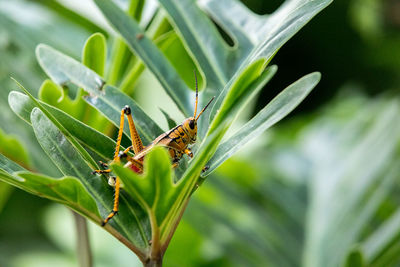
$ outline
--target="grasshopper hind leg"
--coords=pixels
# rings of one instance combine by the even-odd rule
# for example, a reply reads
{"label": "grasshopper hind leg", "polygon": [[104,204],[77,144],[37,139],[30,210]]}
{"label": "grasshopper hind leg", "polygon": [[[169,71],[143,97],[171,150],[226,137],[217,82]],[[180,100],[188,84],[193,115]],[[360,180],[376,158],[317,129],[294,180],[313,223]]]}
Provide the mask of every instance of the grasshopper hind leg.
{"label": "grasshopper hind leg", "polygon": [[[126,149],[122,153],[122,155],[126,155],[127,152],[131,149],[133,149],[135,154],[139,153],[143,149],[143,145],[139,135],[136,129],[132,116],[131,110],[129,106],[125,106],[121,111],[120,122],[120,126],[119,128],[115,151],[114,153],[113,162],[120,162],[120,150],[124,124],[124,119],[125,115],[127,116],[130,132],[132,142],[132,146]],[[114,190],[114,196],[113,209],[106,218],[102,221],[102,226],[105,226],[118,212],[119,206],[120,186],[121,186],[119,177],[115,177],[115,181],[113,178]],[[112,171],[109,169],[107,170],[99,170],[93,171],[96,173],[108,173]]]}

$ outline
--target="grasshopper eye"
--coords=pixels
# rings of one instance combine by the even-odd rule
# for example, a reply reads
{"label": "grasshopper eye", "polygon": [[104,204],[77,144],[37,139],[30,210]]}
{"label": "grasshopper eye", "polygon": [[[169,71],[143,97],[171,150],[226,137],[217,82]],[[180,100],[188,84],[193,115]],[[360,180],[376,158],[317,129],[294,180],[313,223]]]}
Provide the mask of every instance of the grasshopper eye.
{"label": "grasshopper eye", "polygon": [[194,120],[190,120],[189,123],[190,130],[191,128],[193,130],[195,126],[195,121]]}

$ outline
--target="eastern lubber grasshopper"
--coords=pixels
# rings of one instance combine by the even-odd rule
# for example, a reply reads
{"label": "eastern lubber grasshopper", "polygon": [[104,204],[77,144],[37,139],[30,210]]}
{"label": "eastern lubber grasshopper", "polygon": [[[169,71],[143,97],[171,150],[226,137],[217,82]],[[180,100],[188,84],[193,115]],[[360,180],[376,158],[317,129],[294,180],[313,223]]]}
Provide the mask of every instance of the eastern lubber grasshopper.
{"label": "eastern lubber grasshopper", "polygon": [[[197,116],[198,94],[198,87],[196,73],[195,76],[195,82],[196,92],[194,113],[193,117],[186,118],[181,124],[162,134],[146,147],[143,147],[141,139],[137,131],[132,116],[130,106],[125,106],[121,111],[120,123],[114,156],[112,162],[120,162],[121,157],[127,159],[126,167],[137,173],[143,173],[143,160],[147,153],[156,145],[165,146],[168,150],[171,157],[174,168],[178,166],[180,158],[185,154],[193,158],[193,154],[188,145],[195,143],[197,136],[197,121],[200,116],[214,99],[214,96]],[[114,202],[113,210],[111,212],[102,223],[102,227],[118,212],[120,188],[120,179],[117,177],[112,177],[109,183],[113,185],[115,189]],[[123,151],[120,152],[121,139],[122,137],[125,114],[128,120],[132,145]],[[104,170],[96,170],[92,173],[110,173],[112,169],[106,169]],[[134,153],[133,157],[127,153],[132,149]],[[107,167],[107,164],[102,163],[103,166]]]}

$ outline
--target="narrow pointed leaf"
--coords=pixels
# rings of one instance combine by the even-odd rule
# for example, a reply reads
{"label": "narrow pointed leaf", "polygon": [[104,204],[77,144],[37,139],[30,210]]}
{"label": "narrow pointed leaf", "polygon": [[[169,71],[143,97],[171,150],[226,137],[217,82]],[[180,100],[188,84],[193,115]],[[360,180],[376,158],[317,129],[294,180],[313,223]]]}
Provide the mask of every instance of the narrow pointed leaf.
{"label": "narrow pointed leaf", "polygon": [[228,83],[227,85],[220,94],[212,108],[210,116],[212,123],[209,130],[212,131],[221,124],[221,122],[227,119],[227,117],[235,118],[238,112],[245,106],[248,101],[258,93],[273,76],[277,72],[277,67],[273,66],[265,70],[265,60],[261,59],[248,66],[233,83]]}
{"label": "narrow pointed leaf", "polygon": [[[145,34],[136,22],[126,14],[111,1],[105,0],[95,0],[95,2],[108,20],[118,31],[122,36],[130,47],[130,48],[134,50],[137,56],[141,58],[145,65],[146,65],[159,81],[168,94],[185,116],[189,116],[192,112],[192,108],[188,100],[188,95],[189,91],[186,85],[175,70],[172,65],[157,47]],[[137,36],[141,36],[141,38],[137,38]]]}
{"label": "narrow pointed leaf", "polygon": [[247,143],[262,134],[266,130],[284,117],[289,113],[307,96],[320,80],[320,73],[312,73],[300,79],[285,89],[277,96],[253,118],[248,122],[231,137],[219,146],[213,157],[208,164],[210,168],[201,176],[205,177],[213,171],[227,159]]}
{"label": "narrow pointed leaf", "polygon": [[86,67],[74,59],[65,55],[51,47],[43,44],[39,44],[36,49],[36,55],[39,63],[48,76],[56,83],[60,85],[64,85],[70,82],[78,86],[83,88],[91,94],[97,95],[101,93],[101,90],[105,83],[101,76],[97,74],[92,70]]}
{"label": "narrow pointed leaf", "polygon": [[[40,102],[74,137],[106,159],[111,160],[116,143],[110,138],[70,116],[64,112],[45,103]],[[12,110],[21,118],[30,124],[30,116],[31,112],[36,105],[28,96],[16,91],[12,91],[9,95],[9,104]]]}

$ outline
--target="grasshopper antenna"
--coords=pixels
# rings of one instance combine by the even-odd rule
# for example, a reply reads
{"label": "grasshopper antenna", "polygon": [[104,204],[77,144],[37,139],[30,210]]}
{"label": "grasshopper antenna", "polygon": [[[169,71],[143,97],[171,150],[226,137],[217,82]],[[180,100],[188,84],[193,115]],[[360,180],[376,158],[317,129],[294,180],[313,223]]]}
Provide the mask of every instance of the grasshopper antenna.
{"label": "grasshopper antenna", "polygon": [[195,84],[196,91],[195,106],[193,118],[194,117],[195,119],[197,111],[198,99],[198,83],[197,79],[196,70],[194,70]]}
{"label": "grasshopper antenna", "polygon": [[214,96],[201,111],[197,117],[198,118],[195,118],[196,122],[200,116],[206,109],[211,103],[214,99],[216,97]]}

